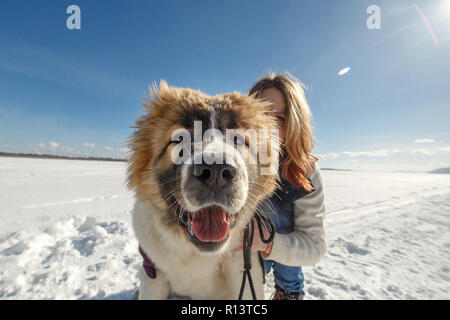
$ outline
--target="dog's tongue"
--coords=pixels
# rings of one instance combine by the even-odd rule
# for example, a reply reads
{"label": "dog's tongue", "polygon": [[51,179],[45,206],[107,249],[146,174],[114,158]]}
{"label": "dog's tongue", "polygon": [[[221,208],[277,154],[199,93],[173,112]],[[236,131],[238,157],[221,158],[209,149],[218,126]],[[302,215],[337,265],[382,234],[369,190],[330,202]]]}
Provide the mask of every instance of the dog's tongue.
{"label": "dog's tongue", "polygon": [[213,206],[215,207],[208,207],[201,210],[192,215],[191,222],[195,236],[201,241],[206,242],[218,242],[224,239],[226,236],[229,228],[230,220],[226,213],[222,208]]}

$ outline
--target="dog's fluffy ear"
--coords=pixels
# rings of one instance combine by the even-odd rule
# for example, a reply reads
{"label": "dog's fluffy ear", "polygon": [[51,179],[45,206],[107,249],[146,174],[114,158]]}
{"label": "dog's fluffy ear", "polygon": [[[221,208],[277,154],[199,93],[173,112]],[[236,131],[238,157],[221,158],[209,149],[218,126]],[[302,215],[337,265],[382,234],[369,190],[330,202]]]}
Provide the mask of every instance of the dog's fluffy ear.
{"label": "dog's fluffy ear", "polygon": [[128,163],[128,169],[127,184],[128,188],[133,189],[140,185],[147,170],[148,165],[152,159],[153,153],[152,137],[153,119],[157,113],[158,107],[161,107],[165,104],[164,99],[170,93],[171,89],[165,80],[161,80],[158,88],[156,81],[149,89],[149,95],[150,95],[142,105],[147,114],[139,117],[133,126],[136,130],[129,140],[130,156]]}
{"label": "dog's fluffy ear", "polygon": [[161,114],[166,110],[167,105],[176,101],[180,98],[181,89],[169,86],[166,81],[162,79],[158,86],[155,81],[149,89],[149,96],[142,105],[147,114],[139,117],[134,126],[136,130],[129,140],[130,156],[128,163],[128,175],[127,184],[130,189],[134,189],[140,185],[145,176],[149,173],[148,166],[152,159],[154,146],[153,131],[156,124],[154,118],[161,118]]}

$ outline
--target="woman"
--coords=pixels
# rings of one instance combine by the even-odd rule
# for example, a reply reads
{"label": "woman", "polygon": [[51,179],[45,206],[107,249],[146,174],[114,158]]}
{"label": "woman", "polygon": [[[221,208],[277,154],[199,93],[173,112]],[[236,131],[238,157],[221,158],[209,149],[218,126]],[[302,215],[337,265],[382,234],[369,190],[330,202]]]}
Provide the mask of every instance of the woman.
{"label": "woman", "polygon": [[271,103],[269,113],[275,117],[279,125],[279,136],[281,143],[280,166],[280,176],[281,184],[272,197],[263,202],[260,208],[274,223],[276,231],[273,241],[268,244],[263,243],[259,237],[255,237],[252,250],[261,252],[264,262],[264,267],[266,274],[273,268],[275,280],[275,291],[272,299],[279,300],[294,300],[303,299],[303,276],[301,266],[312,265],[318,261],[324,254],[326,250],[324,223],[325,212],[324,199],[320,170],[316,163],[317,159],[311,153],[313,145],[313,136],[310,123],[311,113],[304,94],[301,83],[291,75],[279,75],[271,74],[253,85],[248,93]]}

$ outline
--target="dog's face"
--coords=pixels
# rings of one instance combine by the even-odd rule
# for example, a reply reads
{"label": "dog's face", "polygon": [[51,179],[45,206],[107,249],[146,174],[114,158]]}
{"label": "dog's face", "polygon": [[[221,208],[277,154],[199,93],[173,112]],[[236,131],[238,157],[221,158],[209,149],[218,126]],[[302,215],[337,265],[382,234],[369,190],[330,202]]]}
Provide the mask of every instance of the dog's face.
{"label": "dog's face", "polygon": [[154,89],[152,96],[144,106],[148,113],[137,120],[135,132],[131,139],[131,154],[128,170],[128,185],[135,190],[139,201],[147,201],[160,210],[150,213],[160,215],[160,220],[169,231],[175,234],[182,233],[185,240],[201,252],[220,251],[233,235],[239,233],[255,212],[258,202],[269,195],[276,186],[278,167],[278,147],[275,134],[275,123],[272,117],[265,115],[266,105],[262,102],[238,93],[220,95],[212,97],[195,90],[170,87],[162,81],[159,90]]}

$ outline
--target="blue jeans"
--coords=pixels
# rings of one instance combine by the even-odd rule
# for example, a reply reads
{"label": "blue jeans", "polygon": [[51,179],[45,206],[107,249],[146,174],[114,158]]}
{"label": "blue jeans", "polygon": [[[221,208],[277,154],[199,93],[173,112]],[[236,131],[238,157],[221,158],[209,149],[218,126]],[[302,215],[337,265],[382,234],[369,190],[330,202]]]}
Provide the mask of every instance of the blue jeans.
{"label": "blue jeans", "polygon": [[[303,290],[304,286],[304,276],[302,272],[302,268],[299,266],[287,266],[272,260],[263,260],[264,264],[264,270],[267,275],[272,267],[274,273],[275,283],[286,291],[293,292],[299,292]],[[265,213],[267,217],[271,219],[274,224],[276,232],[283,233],[287,233],[292,232],[294,223],[293,222],[293,218],[291,210],[281,210],[275,200],[266,200],[261,204],[261,208]]]}
{"label": "blue jeans", "polygon": [[300,267],[286,266],[282,264],[275,261],[269,260],[263,260],[264,264],[264,270],[266,274],[269,273],[271,268],[273,268],[275,283],[282,288],[287,291],[292,292],[299,292],[303,290],[304,286],[304,276],[302,272],[302,268]]}

